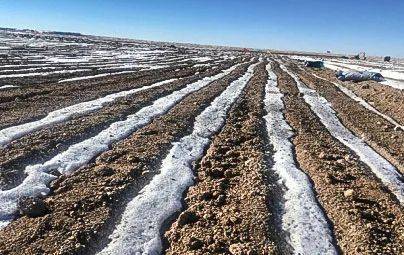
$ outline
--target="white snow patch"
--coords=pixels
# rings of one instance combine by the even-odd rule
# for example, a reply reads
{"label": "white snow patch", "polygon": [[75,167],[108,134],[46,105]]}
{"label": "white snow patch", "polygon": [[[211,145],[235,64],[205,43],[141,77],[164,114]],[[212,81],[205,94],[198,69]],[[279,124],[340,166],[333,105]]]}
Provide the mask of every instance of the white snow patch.
{"label": "white snow patch", "polygon": [[63,69],[63,67],[54,67],[48,66],[46,67],[40,67],[30,68],[22,69],[8,70],[4,69],[0,71],[0,75],[1,74],[12,71],[23,73],[29,72],[32,71],[42,70],[47,69],[52,70]]}
{"label": "white snow patch", "polygon": [[189,59],[192,60],[199,62],[204,62],[212,60],[212,58],[210,57],[194,57]]}
{"label": "white snow patch", "polygon": [[1,89],[16,88],[20,86],[14,85],[2,85],[4,86],[0,86],[0,90]]}
{"label": "white snow patch", "polygon": [[192,66],[194,67],[209,67],[215,64],[213,63],[208,63],[204,64],[196,64]]}
{"label": "white snow patch", "polygon": [[277,87],[277,76],[271,69],[270,63],[266,68],[269,75],[265,91],[265,107],[267,114],[264,118],[266,123],[269,141],[273,146],[275,151],[273,156],[274,162],[272,170],[276,172],[280,179],[281,184],[285,187],[283,215],[282,216],[282,227],[284,231],[290,234],[290,238],[289,242],[294,250],[294,254],[337,254],[332,242],[331,232],[327,222],[313,192],[313,188],[307,176],[296,165],[293,155],[293,146],[290,140],[293,135],[292,128],[288,125],[283,116],[284,105],[282,99],[283,95]]}
{"label": "white snow patch", "polygon": [[73,73],[81,72],[92,71],[89,69],[78,69],[74,70],[65,70],[49,72],[42,72],[32,73],[16,74],[0,75],[0,78],[9,78],[26,77],[45,76],[54,74],[58,74]]}
{"label": "white snow patch", "polygon": [[110,73],[106,73],[89,76],[85,76],[72,78],[60,80],[59,79],[58,83],[70,82],[75,81],[85,80],[90,79],[103,77],[110,76],[125,74],[134,73],[139,71],[137,70],[135,71],[125,71]]}
{"label": "white snow patch", "polygon": [[300,80],[295,74],[291,72],[283,65],[280,67],[286,72],[296,81],[298,89],[303,95],[304,100],[308,103],[313,111],[320,119],[331,135],[355,152],[360,158],[373,172],[382,182],[387,187],[388,187],[397,198],[402,205],[404,202],[404,183],[401,181],[403,177],[392,164],[376,152],[361,139],[353,134],[341,123],[331,105],[325,98],[320,96],[316,91],[309,88],[304,84]]}
{"label": "white snow patch", "polygon": [[240,94],[252,76],[257,63],[250,66],[245,74],[237,80],[232,82],[223,93],[219,96],[195,119],[194,128],[192,134],[184,137],[178,142],[174,144],[169,154],[164,160],[159,174],[155,176],[151,182],[139,192],[139,195],[132,200],[127,206],[125,210],[121,221],[110,237],[111,241],[105,249],[98,255],[117,254],[127,255],[132,254],[157,254],[161,253],[162,247],[160,236],[160,230],[162,223],[176,212],[180,211],[182,207],[181,203],[182,195],[186,188],[194,184],[194,179],[192,163],[202,157],[205,148],[209,143],[212,136],[224,125],[227,111]]}
{"label": "white snow patch", "polygon": [[[95,136],[71,146],[65,151],[57,155],[48,161],[42,164],[27,166],[25,170],[27,176],[19,186],[9,190],[0,191],[0,225],[9,220],[16,212],[18,199],[24,196],[34,196],[45,195],[49,193],[49,188],[47,187],[48,183],[57,177],[48,173],[51,170],[56,170],[63,174],[69,174],[87,163],[97,155],[109,149],[111,144],[125,138],[129,135],[150,122],[155,117],[163,114],[185,97],[191,93],[196,91],[221,78],[233,71],[241,64],[238,64],[216,75],[204,78],[188,85],[184,88],[164,97],[158,99],[151,105],[144,107],[136,113],[128,116],[126,120],[115,122]],[[211,126],[207,125],[205,129]]]}

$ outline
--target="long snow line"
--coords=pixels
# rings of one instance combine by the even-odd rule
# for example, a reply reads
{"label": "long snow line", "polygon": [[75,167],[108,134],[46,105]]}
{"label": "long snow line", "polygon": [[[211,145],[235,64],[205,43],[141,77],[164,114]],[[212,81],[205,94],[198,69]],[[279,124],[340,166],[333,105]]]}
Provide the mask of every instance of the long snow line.
{"label": "long snow line", "polygon": [[402,130],[404,130],[404,126],[400,124],[392,118],[380,112],[371,105],[368,103],[363,99],[350,90],[338,83],[330,81],[313,73],[309,73],[312,75],[317,78],[331,83],[337,87],[345,94],[354,100],[367,109],[375,113],[391,123],[393,125],[400,128]]}
{"label": "long snow line", "polygon": [[322,123],[323,123],[330,133],[333,136],[356,153],[360,157],[361,161],[365,163],[382,182],[386,186],[387,186],[396,197],[402,205],[404,202],[404,183],[401,181],[403,177],[392,164],[376,152],[361,139],[348,130],[340,121],[329,102],[323,97],[319,95],[316,91],[309,88],[301,82],[297,75],[288,70],[284,65],[281,65],[282,70],[286,72],[296,81],[298,89],[303,95],[304,100],[308,103],[313,111],[319,118]]}
{"label": "long snow line", "polygon": [[188,95],[227,75],[242,64],[238,64],[216,75],[204,78],[188,85],[184,88],[164,97],[158,99],[152,104],[141,109],[133,115],[129,115],[126,120],[115,122],[95,136],[71,146],[65,151],[57,155],[48,161],[42,164],[27,166],[25,170],[27,176],[19,186],[9,190],[0,191],[0,226],[6,224],[11,220],[17,209],[17,202],[21,197],[45,195],[49,193],[49,188],[47,187],[48,183],[57,177],[48,173],[51,170],[55,170],[63,174],[68,174],[85,165],[93,158],[103,152],[109,149],[109,146],[113,143],[123,139],[140,128],[151,122],[153,118],[163,114]]}
{"label": "long snow line", "polygon": [[129,70],[125,71],[111,72],[94,75],[88,76],[84,76],[71,78],[59,80],[58,83],[62,83],[76,81],[85,80],[103,77],[119,75],[124,74],[134,73],[136,72],[148,70],[152,70],[161,69],[169,67],[168,65],[159,65],[139,64],[135,64],[137,65],[132,65],[127,67],[123,66],[122,66],[115,68],[106,68],[103,70],[108,69],[117,69],[117,70],[125,68],[141,68],[143,69],[135,70]]}
{"label": "long snow line", "polygon": [[0,90],[3,89],[17,88],[20,86],[14,85],[2,85],[4,86],[0,86]]}
{"label": "long snow line", "polygon": [[141,70],[132,70],[130,71],[124,71],[109,73],[105,73],[94,75],[88,76],[84,76],[72,78],[59,80],[58,83],[63,83],[68,82],[85,80],[97,78],[109,76],[119,75],[124,74],[126,74],[138,72]]}
{"label": "long snow line", "polygon": [[267,130],[270,144],[272,144],[275,152],[273,156],[274,162],[272,169],[280,178],[280,180],[285,187],[284,199],[285,199],[282,218],[282,227],[285,232],[289,234],[290,238],[289,242],[293,249],[295,254],[337,254],[333,242],[330,229],[321,209],[318,204],[311,184],[307,176],[297,166],[293,154],[293,146],[290,140],[293,135],[292,129],[285,120],[283,116],[284,105],[282,99],[283,95],[277,87],[277,76],[271,69],[271,65],[268,63],[267,70],[269,76],[265,91],[265,109],[267,114],[264,118],[266,122]]}
{"label": "long snow line", "polygon": [[127,255],[132,254],[160,254],[162,250],[162,243],[160,237],[160,230],[164,221],[177,212],[181,210],[182,206],[181,201],[183,193],[187,188],[194,184],[194,179],[192,163],[202,157],[204,150],[210,142],[211,137],[219,131],[224,124],[227,112],[238,97],[253,75],[254,68],[258,63],[250,66],[245,74],[237,80],[232,82],[226,90],[220,95],[195,119],[193,133],[184,137],[172,147],[169,154],[164,160],[159,174],[155,176],[149,184],[141,190],[139,195],[134,198],[126,207],[121,221],[116,228],[110,237],[111,241],[98,255],[117,254]]}
{"label": "long snow line", "polygon": [[73,70],[65,70],[49,72],[40,72],[32,73],[16,74],[0,75],[0,78],[9,78],[26,77],[45,76],[55,74],[75,73],[80,72],[91,71],[91,69],[77,69]]}
{"label": "long snow line", "polygon": [[66,121],[74,117],[87,114],[93,112],[102,108],[107,104],[112,102],[120,98],[137,93],[141,91],[161,86],[177,80],[178,79],[170,79],[155,83],[151,85],[133,89],[127,91],[123,91],[111,94],[104,97],[100,98],[90,101],[79,103],[74,105],[50,112],[47,116],[39,120],[7,128],[0,130],[0,147],[6,145],[12,141],[32,132],[36,131],[49,126]]}

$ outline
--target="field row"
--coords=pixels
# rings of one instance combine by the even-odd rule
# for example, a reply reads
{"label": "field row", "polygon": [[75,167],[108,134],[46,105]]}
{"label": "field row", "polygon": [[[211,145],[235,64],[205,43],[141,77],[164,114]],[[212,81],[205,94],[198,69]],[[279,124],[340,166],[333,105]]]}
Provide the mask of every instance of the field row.
{"label": "field row", "polygon": [[80,81],[53,86],[48,84],[29,85],[24,89],[1,92],[0,157],[0,254],[133,254],[139,253],[196,254],[399,254],[404,252],[404,228],[403,221],[404,185],[403,181],[404,137],[402,110],[403,94],[383,85],[372,84],[370,90],[379,90],[397,100],[386,103],[376,94],[368,93],[357,85],[337,81],[328,70],[312,70],[286,58],[247,55],[223,62],[216,62],[217,69],[204,66],[167,67],[161,70],[150,70],[136,76],[91,82]]}

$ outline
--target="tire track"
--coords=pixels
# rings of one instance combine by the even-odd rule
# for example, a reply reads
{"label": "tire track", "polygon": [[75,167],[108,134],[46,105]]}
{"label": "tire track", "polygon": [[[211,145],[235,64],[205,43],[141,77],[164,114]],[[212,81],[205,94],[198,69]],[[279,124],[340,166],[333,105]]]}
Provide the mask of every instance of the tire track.
{"label": "tire track", "polygon": [[191,133],[192,124],[196,116],[216,97],[225,90],[229,83],[241,75],[240,72],[225,77],[214,82],[189,96],[175,106],[166,114],[156,118],[150,124],[139,130],[129,137],[113,145],[112,149],[101,154],[94,163],[81,169],[70,176],[62,176],[52,185],[53,193],[45,201],[49,208],[50,213],[44,217],[34,218],[22,217],[12,223],[0,232],[0,253],[21,254],[21,247],[25,248],[23,254],[43,253],[52,254],[56,253],[71,254],[93,253],[99,247],[104,247],[107,243],[106,239],[113,230],[112,229],[119,220],[127,202],[148,183],[158,171],[162,160],[172,146],[172,142],[176,141],[185,134]]}
{"label": "tire track", "polygon": [[213,140],[205,155],[195,167],[196,179],[196,184],[188,190],[185,199],[185,208],[170,228],[165,234],[167,241],[165,254],[217,254],[221,253],[242,254],[272,254],[277,251],[276,242],[276,232],[274,228],[271,205],[274,201],[270,194],[275,193],[273,185],[267,186],[268,179],[272,178],[265,168],[266,163],[265,146],[263,142],[263,130],[265,125],[262,119],[264,112],[263,107],[264,89],[267,78],[265,70],[265,64],[261,63],[256,69],[255,74],[247,85],[244,92],[235,103],[229,113],[224,127]]}
{"label": "tire track", "polygon": [[122,219],[110,237],[111,241],[99,254],[134,254],[138,253],[149,254],[161,253],[162,249],[162,243],[160,235],[160,230],[165,222],[182,208],[181,202],[183,193],[187,188],[193,184],[193,179],[192,164],[202,156],[206,147],[210,142],[210,138],[221,129],[224,124],[226,116],[228,110],[241,93],[244,88],[253,75],[254,69],[258,63],[251,65],[245,74],[237,80],[232,82],[221,95],[217,97],[201,114],[196,117],[194,124],[194,128],[191,134],[183,137],[180,141],[174,144],[168,155],[163,161],[160,171],[147,186],[143,188],[139,195],[129,202],[124,211]]}
{"label": "tire track", "polygon": [[312,180],[320,203],[332,223],[337,242],[343,253],[350,254],[400,254],[403,250],[403,209],[393,197],[373,174],[371,170],[359,160],[357,156],[338,140],[331,136],[329,132],[316,116],[302,97],[293,78],[283,71],[276,64],[275,71],[278,77],[278,85],[281,91],[285,95],[283,100],[286,108],[285,115],[286,120],[295,131],[296,136],[292,140],[295,147],[296,155],[300,168],[306,172]]}
{"label": "tire track", "polygon": [[[76,117],[69,121],[58,124],[33,133],[13,142],[4,148],[0,149],[0,189],[5,190],[16,186],[26,177],[22,170],[28,165],[37,164],[49,160],[72,145],[95,135],[100,132],[114,122],[125,119],[126,116],[138,110],[153,101],[183,87],[204,77],[212,76],[220,72],[220,70],[213,70],[189,77],[184,78],[156,88],[144,90],[117,100],[116,102],[108,103],[104,108],[86,116]],[[244,68],[246,64],[237,68]],[[236,70],[232,72],[240,72]]]}

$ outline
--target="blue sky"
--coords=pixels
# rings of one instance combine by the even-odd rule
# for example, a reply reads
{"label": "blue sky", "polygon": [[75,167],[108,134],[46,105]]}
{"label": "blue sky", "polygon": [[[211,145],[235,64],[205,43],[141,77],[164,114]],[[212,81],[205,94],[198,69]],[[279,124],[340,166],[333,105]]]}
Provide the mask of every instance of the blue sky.
{"label": "blue sky", "polygon": [[353,1],[341,0],[337,1],[317,0],[242,1],[182,0],[131,0],[112,1],[100,0],[0,0],[0,26],[5,27],[30,28],[44,30],[75,31],[89,34],[104,35],[153,40],[187,42],[240,46],[259,48],[317,51],[328,51],[344,53],[355,53],[363,50],[372,55],[390,55],[404,57],[404,0],[357,0]]}

